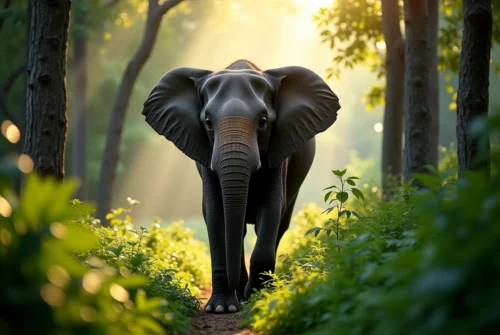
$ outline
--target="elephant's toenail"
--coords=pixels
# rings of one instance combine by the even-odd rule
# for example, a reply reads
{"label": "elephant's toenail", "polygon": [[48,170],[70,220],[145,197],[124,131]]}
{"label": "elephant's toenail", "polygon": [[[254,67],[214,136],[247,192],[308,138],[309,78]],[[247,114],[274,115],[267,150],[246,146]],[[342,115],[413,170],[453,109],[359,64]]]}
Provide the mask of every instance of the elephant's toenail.
{"label": "elephant's toenail", "polygon": [[206,312],[211,312],[212,310],[211,306],[209,304],[206,308]]}
{"label": "elephant's toenail", "polygon": [[223,313],[224,311],[224,309],[222,305],[218,305],[216,308],[215,312],[218,313]]}
{"label": "elephant's toenail", "polygon": [[228,309],[229,312],[237,312],[237,310],[236,306],[232,305],[230,305]]}

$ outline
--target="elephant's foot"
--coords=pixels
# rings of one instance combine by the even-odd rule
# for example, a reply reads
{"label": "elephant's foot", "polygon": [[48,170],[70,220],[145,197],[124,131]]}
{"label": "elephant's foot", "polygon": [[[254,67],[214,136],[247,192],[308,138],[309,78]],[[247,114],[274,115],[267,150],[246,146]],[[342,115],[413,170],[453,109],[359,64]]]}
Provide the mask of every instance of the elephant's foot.
{"label": "elephant's foot", "polygon": [[206,305],[205,311],[209,313],[235,313],[239,311],[239,305],[238,300],[235,294],[218,294],[214,292],[209,300]]}
{"label": "elephant's foot", "polygon": [[235,313],[239,311],[239,303],[234,289],[230,289],[227,280],[225,273],[223,276],[219,275],[213,275],[212,280],[212,294],[210,298],[205,307],[205,311],[209,313]]}
{"label": "elephant's foot", "polygon": [[252,280],[250,279],[247,283],[245,287],[244,294],[244,300],[248,300],[249,299],[251,294],[255,292],[255,290],[259,291],[262,287],[262,285],[261,280]]}

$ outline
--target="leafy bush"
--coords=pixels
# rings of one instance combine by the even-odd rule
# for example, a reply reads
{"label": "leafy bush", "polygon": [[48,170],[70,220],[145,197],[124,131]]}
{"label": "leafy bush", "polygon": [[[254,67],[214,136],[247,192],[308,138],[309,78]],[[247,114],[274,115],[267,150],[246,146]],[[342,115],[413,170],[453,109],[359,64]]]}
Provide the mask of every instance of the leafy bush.
{"label": "leafy bush", "polygon": [[202,288],[210,284],[211,275],[210,268],[210,259],[206,244],[194,238],[194,231],[184,227],[182,221],[174,222],[165,227],[161,227],[161,220],[156,217],[148,229],[140,225],[139,229],[134,228],[132,213],[134,205],[139,202],[128,197],[129,208],[119,207],[107,215],[109,222],[109,228],[98,225],[90,215],[79,222],[81,224],[91,229],[99,239],[99,248],[90,250],[89,254],[96,256],[115,266],[124,266],[133,273],[140,273],[150,276],[162,275],[169,279],[174,272],[175,277],[183,287],[187,287],[193,294],[198,295]]}
{"label": "leafy bush", "polygon": [[[190,293],[204,282],[204,270],[190,271],[198,265],[187,258],[181,262],[171,261],[170,268],[160,261],[171,249],[163,249],[165,243],[185,243],[186,250],[190,247],[197,248],[194,257],[200,262],[207,259],[203,249],[193,241],[184,241],[193,235],[178,225],[167,228],[158,228],[155,221],[150,229],[140,228],[137,232],[130,228],[129,223],[114,221],[111,229],[99,227],[90,215],[93,210],[89,205],[70,200],[76,184],[74,180],[66,180],[60,183],[31,174],[28,177],[20,199],[16,197],[3,172],[8,170],[3,167],[0,182],[0,273],[0,334],[152,334],[181,333],[188,329],[190,314],[198,309],[199,301]],[[118,241],[127,243],[120,252],[116,249]],[[190,253],[184,250],[182,257]]]}
{"label": "leafy bush", "polygon": [[[496,279],[500,273],[500,227],[497,222],[500,215],[500,176],[496,174],[489,180],[481,173],[471,173],[454,183],[444,183],[447,175],[419,175],[418,179],[428,189],[418,191],[408,186],[401,187],[392,200],[381,202],[374,211],[343,226],[343,240],[339,252],[337,240],[321,233],[313,243],[296,243],[297,248],[291,248],[291,256],[285,257],[286,266],[282,266],[267,284],[263,291],[253,296],[243,312],[247,323],[251,322],[256,330],[264,334],[306,333],[311,334],[433,334],[492,334],[500,332],[500,288]],[[316,210],[308,214],[300,213],[309,220],[298,227],[304,233],[330,218],[320,216]],[[498,168],[499,156],[493,158]]]}

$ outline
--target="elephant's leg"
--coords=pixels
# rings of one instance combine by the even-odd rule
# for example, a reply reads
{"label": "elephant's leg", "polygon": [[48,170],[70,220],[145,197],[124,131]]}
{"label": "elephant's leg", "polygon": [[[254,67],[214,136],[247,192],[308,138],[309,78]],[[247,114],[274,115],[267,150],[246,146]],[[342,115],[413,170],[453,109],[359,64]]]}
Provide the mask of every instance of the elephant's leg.
{"label": "elephant's leg", "polygon": [[[248,273],[246,268],[245,259],[244,246],[242,246],[241,268],[239,285],[236,291],[238,299],[240,302],[244,300],[244,293],[245,287],[248,281]],[[246,234],[246,227],[245,229],[245,236]]]}
{"label": "elephant's leg", "polygon": [[263,278],[262,272],[273,271],[274,273],[276,260],[276,245],[281,221],[281,217],[283,202],[280,184],[276,183],[272,183],[266,200],[258,210],[256,224],[257,239],[255,247],[250,260],[250,271],[249,280],[245,289],[245,299],[248,299],[254,289],[260,290],[264,281],[269,278]]}
{"label": "elephant's leg", "polygon": [[290,224],[293,212],[293,211],[297,197],[297,195],[295,195],[289,203],[287,207],[286,211],[282,219],[279,227],[276,245],[275,251],[277,252],[277,250],[279,246],[280,241],[284,234],[288,229]]}
{"label": "elephant's leg", "polygon": [[218,313],[237,312],[239,308],[239,304],[234,289],[230,289],[227,277],[225,247],[225,236],[224,221],[220,191],[216,177],[211,171],[203,170],[203,213],[207,227],[211,257],[212,275],[212,294],[205,307],[205,312]]}

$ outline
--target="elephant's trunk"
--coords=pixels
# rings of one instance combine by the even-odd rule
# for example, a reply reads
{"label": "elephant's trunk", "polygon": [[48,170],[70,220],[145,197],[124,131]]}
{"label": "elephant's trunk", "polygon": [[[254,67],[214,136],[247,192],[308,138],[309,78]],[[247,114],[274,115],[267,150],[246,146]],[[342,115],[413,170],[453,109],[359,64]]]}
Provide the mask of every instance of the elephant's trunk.
{"label": "elephant's trunk", "polygon": [[244,230],[250,175],[260,167],[257,144],[254,127],[250,120],[242,117],[225,117],[219,124],[216,145],[217,149],[212,160],[212,167],[217,173],[220,179],[224,213],[225,229],[226,261],[228,281],[230,288],[237,289],[239,282],[241,269],[242,247],[244,238],[243,234]]}

